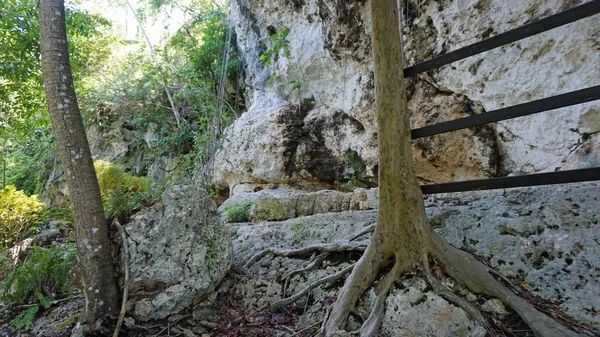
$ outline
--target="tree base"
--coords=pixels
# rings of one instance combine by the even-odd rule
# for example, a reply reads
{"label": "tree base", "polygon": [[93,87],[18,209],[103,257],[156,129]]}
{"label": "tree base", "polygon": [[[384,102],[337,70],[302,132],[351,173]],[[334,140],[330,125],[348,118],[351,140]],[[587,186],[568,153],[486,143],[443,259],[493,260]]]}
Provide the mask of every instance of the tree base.
{"label": "tree base", "polygon": [[[376,336],[383,317],[385,300],[394,282],[399,281],[401,276],[407,271],[422,268],[427,280],[437,294],[460,307],[468,313],[475,322],[484,327],[489,325],[478,309],[464,299],[444,287],[441,283],[430,271],[429,258],[433,259],[444,268],[453,279],[475,293],[481,293],[498,298],[506,305],[511,307],[528,325],[538,337],[575,337],[581,335],[568,329],[538,310],[531,304],[515,294],[507,287],[493,277],[491,269],[478,261],[471,255],[450,245],[440,238],[433,230],[427,232],[429,244],[423,250],[418,266],[412,266],[405,261],[395,260],[392,270],[386,274],[376,287],[377,299],[369,317],[363,324],[360,330],[360,337]],[[378,250],[372,240],[364,255],[357,263],[352,273],[344,285],[336,302],[322,330],[323,334],[328,337],[337,335],[337,332],[343,329],[350,313],[353,309],[358,298],[373,284],[375,276],[365,277],[369,275],[376,275],[380,273],[380,254],[372,253]]]}
{"label": "tree base", "polygon": [[509,288],[496,279],[493,274],[509,285],[508,279],[477,260],[471,255],[448,244],[431,229],[427,234],[427,244],[417,261],[404,261],[398,258],[399,254],[395,255],[391,269],[383,270],[382,255],[373,239],[368,245],[365,241],[353,242],[358,238],[373,231],[374,227],[370,225],[367,229],[349,237],[345,241],[319,245],[314,245],[292,250],[264,250],[253,256],[246,264],[246,268],[269,254],[286,257],[300,256],[312,254],[311,260],[306,267],[289,272],[282,278],[286,285],[293,275],[320,267],[321,263],[332,253],[347,251],[365,251],[358,262],[343,269],[334,274],[313,282],[299,292],[272,304],[264,310],[274,310],[292,303],[303,297],[317,286],[336,281],[350,273],[335,303],[329,308],[321,328],[321,334],[330,337],[339,335],[345,328],[349,315],[355,311],[356,304],[365,291],[372,287],[377,279],[375,291],[377,297],[369,315],[356,334],[364,337],[377,335],[385,310],[385,301],[392,286],[408,272],[416,271],[422,273],[427,281],[438,295],[461,308],[480,326],[487,330],[490,329],[488,322],[474,305],[445,287],[431,271],[430,260],[435,261],[437,265],[445,270],[450,277],[473,292],[487,295],[500,299],[505,305],[509,306],[518,314],[538,337],[574,337],[582,335],[570,330],[536,309],[533,305],[517,295]]}

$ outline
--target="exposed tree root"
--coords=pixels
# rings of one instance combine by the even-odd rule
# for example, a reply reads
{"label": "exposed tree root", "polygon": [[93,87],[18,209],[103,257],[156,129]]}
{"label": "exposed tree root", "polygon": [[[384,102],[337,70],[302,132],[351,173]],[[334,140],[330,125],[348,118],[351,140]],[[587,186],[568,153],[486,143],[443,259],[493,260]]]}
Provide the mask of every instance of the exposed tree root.
{"label": "exposed tree root", "polygon": [[[323,253],[313,260],[313,262],[306,267],[286,274],[283,278],[286,279],[300,272],[306,271],[319,266],[319,264],[323,262],[330,253],[348,251],[363,251],[367,248],[368,242],[365,241],[353,242],[354,240],[374,231],[376,224],[372,224],[342,240],[331,243],[310,245],[308,246],[296,249],[266,249],[256,254],[249,259],[243,267],[247,270],[250,266],[269,254],[286,257],[299,256],[306,255],[310,253],[319,252]],[[312,267],[313,263],[317,264]],[[320,262],[315,262],[320,260]]]}
{"label": "exposed tree root", "polygon": [[[473,305],[444,287],[438,279],[434,277],[431,271],[428,260],[430,255],[445,267],[450,276],[476,293],[483,293],[498,298],[517,312],[530,327],[537,336],[548,337],[574,337],[579,335],[565,327],[536,309],[530,303],[518,296],[492,276],[493,271],[470,255],[450,245],[440,238],[435,231],[431,230],[428,234],[429,244],[425,245],[421,257],[421,263],[425,271],[426,278],[437,294],[459,306],[469,314],[475,322],[484,327],[488,326],[486,320]],[[377,274],[381,271],[382,255],[376,244],[372,242],[368,247],[344,285],[324,324],[324,331],[326,336],[331,336],[344,327],[348,318],[360,296],[370,287],[375,280]],[[391,287],[401,274],[409,269],[410,264],[399,260],[398,254],[392,269],[377,286],[377,299],[370,315],[361,328],[360,335],[365,337],[376,335],[383,316],[385,300]],[[508,279],[501,278],[506,282],[510,283]]]}
{"label": "exposed tree root", "polygon": [[300,291],[293,295],[289,297],[275,302],[270,306],[270,310],[274,310],[283,306],[287,305],[296,301],[307,294],[313,289],[321,285],[326,283],[333,282],[340,279],[348,273],[354,268],[354,264],[341,270],[336,273],[320,279],[316,281],[311,283],[306,287]]}
{"label": "exposed tree root", "polygon": [[377,298],[371,313],[360,329],[360,336],[372,336],[377,334],[380,325],[383,318],[385,306],[385,301],[392,286],[398,279],[403,270],[401,263],[398,256],[396,256],[396,261],[392,269],[384,278],[382,282],[376,288]]}
{"label": "exposed tree root", "polygon": [[[536,336],[545,337],[575,337],[580,335],[568,329],[536,309],[528,302],[515,294],[508,288],[494,278],[491,269],[478,261],[471,255],[456,248],[443,241],[435,232],[430,231],[430,242],[423,251],[420,261],[424,269],[427,280],[433,288],[435,292],[447,300],[456,304],[468,313],[476,323],[484,327],[488,327],[487,322],[481,313],[470,303],[445,287],[441,283],[431,272],[429,262],[429,256],[433,257],[444,266],[451,277],[474,292],[486,294],[497,298],[515,310],[534,332]],[[344,327],[349,315],[353,310],[358,299],[372,284],[376,276],[381,270],[379,262],[382,259],[376,244],[370,244],[344,285],[324,324],[324,331],[326,336],[333,336]],[[377,299],[369,317],[363,324],[360,330],[360,336],[365,337],[373,336],[377,334],[384,312],[385,299],[393,283],[398,280],[402,273],[407,271],[411,266],[405,262],[399,260],[396,254],[396,260],[393,268],[376,287]]]}
{"label": "exposed tree root", "polygon": [[362,230],[352,235],[347,238],[348,241],[353,241],[364,235],[374,232],[375,229],[377,224],[375,223],[373,223],[366,227]]}
{"label": "exposed tree root", "polygon": [[[401,278],[402,274],[415,269],[415,262],[410,259],[403,261],[397,253],[391,262],[385,263],[380,243],[382,239],[377,232],[369,245],[364,241],[355,242],[351,241],[375,230],[375,225],[371,225],[348,237],[345,241],[323,244],[316,244],[296,249],[266,249],[254,255],[245,265],[246,269],[269,254],[286,257],[302,256],[313,253],[310,262],[304,267],[289,272],[282,277],[287,283],[292,276],[320,267],[331,253],[349,251],[364,251],[363,256],[356,263],[330,275],[313,282],[295,294],[271,304],[269,309],[273,310],[292,303],[305,296],[314,288],[340,279],[351,272],[332,307],[328,308],[326,317],[320,330],[327,336],[332,336],[345,327],[348,317],[354,310],[358,300],[373,283],[386,265],[393,267],[377,284],[375,291],[377,296],[374,306],[358,332],[360,336],[367,337],[376,335],[384,315],[385,300],[393,284]],[[449,276],[475,293],[483,293],[497,298],[514,309],[538,337],[573,337],[580,336],[534,308],[532,304],[517,295],[512,291],[521,292],[518,288],[511,290],[512,283],[505,277],[478,261],[471,255],[448,244],[431,229],[425,235],[425,243],[421,252],[416,259],[422,266],[427,280],[437,294],[465,310],[476,323],[485,328],[489,327],[488,322],[474,305],[448,289],[432,274],[429,262],[430,257],[434,259],[448,271]],[[504,285],[491,275],[497,276],[509,286]]]}
{"label": "exposed tree root", "polygon": [[[376,277],[379,270],[379,263],[376,263],[381,259],[382,253],[376,248],[376,244],[370,244],[367,248],[365,252],[356,264],[355,267],[342,288],[335,303],[334,303],[326,323],[324,331],[326,336],[329,336],[345,327],[349,314],[353,311],[355,304],[361,295],[369,288]],[[378,239],[374,237],[373,240]]]}
{"label": "exposed tree root", "polygon": [[447,300],[454,303],[466,311],[475,322],[484,328],[488,328],[488,323],[486,320],[476,307],[463,298],[454,293],[445,287],[431,272],[429,264],[429,256],[424,253],[422,261],[423,266],[426,276],[428,282],[432,287],[437,294]]}
{"label": "exposed tree root", "polygon": [[283,281],[284,280],[288,280],[292,278],[291,277],[297,274],[313,270],[319,267],[326,259],[329,255],[331,253],[323,253],[319,255],[312,258],[311,257],[311,262],[306,266],[302,268],[294,270],[293,270],[282,276]]}
{"label": "exposed tree root", "polygon": [[247,269],[262,258],[270,254],[285,257],[300,256],[319,251],[329,253],[333,252],[354,251],[364,251],[369,243],[366,242],[333,242],[335,243],[321,244],[317,244],[304,247],[297,249],[266,249],[254,255],[243,267]]}
{"label": "exposed tree root", "polygon": [[[302,268],[290,271],[281,278],[285,281],[284,290],[284,294],[289,280],[294,275],[315,269],[321,266],[324,261],[329,257],[331,253],[353,251],[363,251],[368,247],[368,242],[364,241],[352,242],[355,240],[369,233],[373,232],[376,224],[372,224],[351,235],[344,240],[326,244],[317,244],[295,249],[266,249],[256,254],[249,259],[244,266],[245,270],[264,257],[270,254],[277,256],[287,257],[302,256],[312,253],[311,262],[306,266]],[[339,280],[354,269],[355,263],[333,274],[322,278],[311,283],[300,291],[289,297],[280,300],[273,303],[269,306],[269,310],[275,310],[281,307],[292,303],[306,295],[313,289],[321,285]],[[322,253],[317,256],[317,252]]]}
{"label": "exposed tree root", "polygon": [[534,306],[522,298],[516,295],[508,288],[492,277],[489,268],[477,260],[471,255],[452,246],[439,237],[434,231],[430,231],[430,236],[432,243],[432,253],[445,267],[450,276],[473,291],[479,293],[484,293],[496,297],[515,310],[534,332],[536,336],[551,337],[574,337],[579,335],[563,326],[551,318],[542,313],[533,307]]}

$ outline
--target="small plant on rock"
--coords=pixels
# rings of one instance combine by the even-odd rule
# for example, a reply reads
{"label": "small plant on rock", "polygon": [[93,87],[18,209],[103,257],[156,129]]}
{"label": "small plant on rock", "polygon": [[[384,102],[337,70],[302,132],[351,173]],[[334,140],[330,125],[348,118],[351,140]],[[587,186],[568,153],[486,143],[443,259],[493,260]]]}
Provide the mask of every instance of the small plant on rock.
{"label": "small plant on rock", "polygon": [[226,207],[225,212],[225,217],[226,221],[231,223],[234,222],[246,222],[250,220],[250,210],[252,203],[249,201],[245,201],[238,204],[233,204]]}

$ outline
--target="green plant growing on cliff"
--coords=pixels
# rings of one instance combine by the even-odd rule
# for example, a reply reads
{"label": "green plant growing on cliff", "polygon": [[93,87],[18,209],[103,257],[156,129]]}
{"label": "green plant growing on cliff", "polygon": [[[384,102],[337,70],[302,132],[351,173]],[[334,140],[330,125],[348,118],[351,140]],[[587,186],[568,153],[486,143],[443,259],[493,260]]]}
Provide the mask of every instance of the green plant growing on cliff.
{"label": "green plant growing on cliff", "polygon": [[246,222],[250,220],[250,209],[252,205],[252,201],[247,200],[240,203],[230,205],[225,208],[225,217],[226,221],[231,223],[240,222]]}
{"label": "green plant growing on cliff", "polygon": [[141,206],[145,201],[149,201],[152,197],[150,186],[151,182],[149,178],[133,176],[123,171],[118,165],[105,161],[99,160],[94,163],[94,167],[97,175],[100,188],[100,192],[107,218],[116,218],[127,215],[133,210]]}
{"label": "green plant growing on cliff", "polygon": [[[297,79],[289,79],[287,76],[279,75],[275,69],[265,82],[269,87],[273,87],[278,79],[283,84],[277,87],[279,92],[284,98],[285,100],[301,109],[302,99],[302,94],[301,90],[302,86],[302,82]],[[290,42],[288,38],[290,30],[287,28],[283,28],[271,36],[271,46],[259,56],[259,59],[265,67],[270,67],[274,59],[283,53],[284,57],[288,58],[291,56],[290,49]],[[304,71],[295,64],[290,62],[288,66],[291,73],[303,75]]]}
{"label": "green plant growing on cliff", "polygon": [[43,212],[45,208],[45,204],[39,201],[36,195],[28,196],[22,191],[17,190],[15,186],[10,185],[0,191],[0,246],[10,246],[17,242],[30,227],[36,223],[42,221]]}
{"label": "green plant growing on cliff", "polygon": [[275,56],[279,55],[282,50],[287,58],[290,56],[290,50],[289,48],[290,42],[287,37],[288,37],[290,30],[287,28],[283,28],[276,33],[271,36],[271,41],[272,45],[265,51],[259,56],[259,60],[268,68],[271,64],[272,60]]}

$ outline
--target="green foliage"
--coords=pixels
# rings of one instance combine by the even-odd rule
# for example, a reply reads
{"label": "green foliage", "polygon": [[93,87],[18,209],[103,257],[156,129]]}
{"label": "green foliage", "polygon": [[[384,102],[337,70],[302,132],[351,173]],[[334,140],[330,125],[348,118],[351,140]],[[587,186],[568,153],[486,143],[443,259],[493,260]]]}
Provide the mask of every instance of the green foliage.
{"label": "green foliage", "polygon": [[57,325],[57,331],[61,331],[69,327],[74,326],[77,322],[81,314],[79,313],[78,313],[68,317],[65,321]]}
{"label": "green foliage", "polygon": [[22,329],[29,330],[33,324],[36,316],[41,306],[36,305],[36,306],[31,307],[17,315],[11,322],[11,326],[15,331],[19,331]]}
{"label": "green foliage", "polygon": [[113,218],[127,215],[133,210],[141,206],[143,202],[149,200],[151,196],[150,186],[151,182],[149,178],[145,177],[135,177],[123,171],[118,165],[105,161],[100,160],[94,163],[104,207],[107,218]]}
{"label": "green foliage", "polygon": [[10,246],[20,239],[25,232],[34,224],[40,221],[42,212],[45,208],[45,205],[39,201],[36,195],[28,196],[22,191],[17,190],[15,186],[10,185],[0,191],[0,245],[5,247]]}
{"label": "green foliage", "polygon": [[25,140],[13,143],[8,142],[7,151],[7,169],[6,176],[8,185],[14,185],[19,189],[30,195],[36,194],[40,192],[46,176],[58,163],[55,159],[56,155],[55,139],[51,132],[50,128],[38,128]]}
{"label": "green foliage", "polygon": [[[48,125],[48,118],[45,112],[45,96],[43,92],[39,48],[39,29],[37,15],[37,0],[4,0],[0,9],[0,61],[0,129],[0,138],[8,137],[12,139],[27,138],[31,131],[39,127]],[[81,11],[69,4],[66,8],[66,21],[69,34],[69,42],[70,58],[77,87],[79,78],[93,70],[96,66],[105,60],[109,52],[108,46],[110,39],[101,34],[100,28],[108,25],[108,21]]]}
{"label": "green foliage", "polygon": [[288,57],[290,56],[290,50],[289,48],[290,42],[287,38],[289,31],[288,27],[280,30],[276,33],[271,36],[271,40],[272,44],[270,48],[269,48],[259,56],[259,60],[267,67],[269,67],[274,56],[278,55],[283,50],[285,56]]}
{"label": "green foliage", "polygon": [[[118,48],[123,52],[113,54],[100,72],[83,80],[84,89],[79,96],[82,112],[88,125],[95,125],[102,130],[109,127],[121,116],[125,116],[134,131],[128,155],[115,161],[125,167],[135,166],[144,173],[154,160],[162,156],[175,157],[179,164],[165,177],[169,182],[189,179],[207,153],[208,146],[218,139],[218,131],[230,121],[240,108],[236,107],[243,101],[234,93],[226,93],[223,115],[219,113],[218,104],[219,81],[224,71],[228,89],[237,86],[239,66],[233,36],[231,40],[229,63],[223,63],[223,53],[227,40],[228,31],[225,13],[219,9],[215,10],[211,2],[201,2],[194,9],[194,17],[163,44],[153,45],[161,61],[157,65],[148,54],[143,44],[124,42]],[[164,91],[165,82],[169,88],[182,121],[178,126],[174,120],[171,106]],[[151,4],[150,14],[155,9],[170,5],[171,1],[156,1]],[[155,139],[149,144],[143,139],[143,135],[150,130]]]}
{"label": "green foliage", "polygon": [[225,217],[226,221],[231,223],[240,222],[246,222],[250,220],[250,209],[252,205],[252,201],[247,200],[237,204],[233,204],[225,208]]}
{"label": "green foliage", "polygon": [[76,250],[74,244],[67,244],[62,246],[53,245],[47,248],[34,246],[32,253],[25,262],[6,277],[0,290],[0,300],[6,303],[21,304],[33,304],[38,303],[45,307],[49,307],[52,303],[52,301],[63,297],[68,294],[70,284],[68,274],[71,269],[76,258]]}

